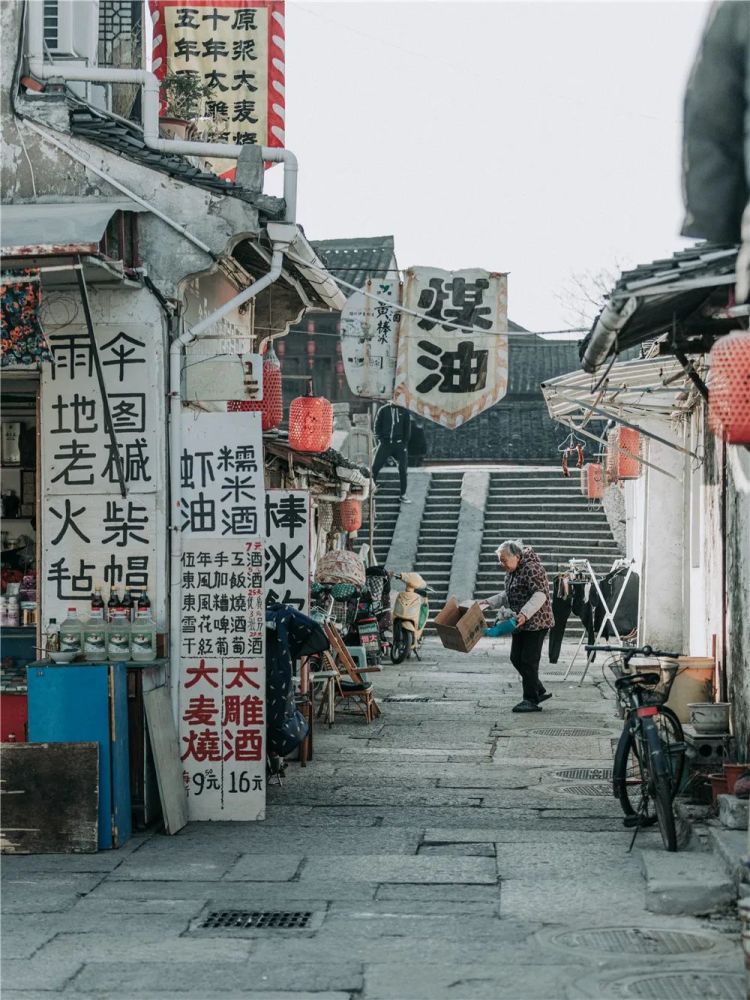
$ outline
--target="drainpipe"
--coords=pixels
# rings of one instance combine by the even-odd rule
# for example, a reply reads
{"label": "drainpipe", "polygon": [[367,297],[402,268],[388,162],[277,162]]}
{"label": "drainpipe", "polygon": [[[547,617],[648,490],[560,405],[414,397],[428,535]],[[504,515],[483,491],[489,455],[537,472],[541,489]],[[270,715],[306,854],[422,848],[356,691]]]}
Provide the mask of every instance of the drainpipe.
{"label": "drainpipe", "polygon": [[[29,73],[40,79],[59,79],[101,84],[124,83],[139,85],[142,91],[143,123],[143,139],[147,147],[161,152],[193,156],[238,159],[244,146],[236,144],[209,143],[162,139],[159,135],[160,80],[148,70],[89,67],[75,67],[60,63],[53,64],[45,62],[43,46],[43,18],[44,6],[41,0],[35,0],[26,6],[27,20],[27,54]],[[285,202],[285,222],[294,222],[296,218],[297,186],[298,166],[296,156],[289,149],[274,147],[261,147],[262,158],[268,162],[282,162],[284,167],[283,194]]]}
{"label": "drainpipe", "polygon": [[180,630],[182,533],[181,513],[178,508],[182,443],[181,438],[181,414],[182,410],[181,371],[183,351],[187,345],[204,335],[224,316],[256,296],[280,277],[285,251],[296,234],[296,228],[285,224],[268,224],[273,249],[270,270],[246,289],[190,328],[186,329],[171,341],[169,352],[169,395],[170,407],[169,430],[170,490],[170,656],[170,684],[175,722],[178,723],[177,690],[180,658],[179,639]]}

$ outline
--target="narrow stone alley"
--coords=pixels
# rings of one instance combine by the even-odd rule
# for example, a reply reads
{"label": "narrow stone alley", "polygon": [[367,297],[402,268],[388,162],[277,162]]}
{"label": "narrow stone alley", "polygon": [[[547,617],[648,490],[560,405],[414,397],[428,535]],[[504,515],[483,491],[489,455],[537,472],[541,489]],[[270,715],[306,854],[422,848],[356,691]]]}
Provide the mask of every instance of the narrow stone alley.
{"label": "narrow stone alley", "polygon": [[[270,787],[268,820],[255,824],[192,824],[175,837],[152,834],[135,838],[122,850],[88,855],[5,857],[3,865],[4,999],[16,1000],[60,994],[78,997],[237,997],[390,1000],[540,1000],[621,997],[742,998],[744,977],[737,928],[730,920],[659,916],[646,911],[641,850],[661,851],[658,832],[642,831],[633,852],[605,780],[618,727],[608,692],[588,678],[582,688],[562,680],[565,658],[543,675],[554,696],[539,715],[511,715],[519,685],[507,658],[508,641],[483,639],[469,656],[451,653],[430,639],[422,662],[387,668],[376,680],[384,714],[370,727],[359,717],[338,713],[333,729],[317,728],[313,760],[305,770],[291,762],[283,787]],[[304,929],[200,929],[208,914],[222,910],[277,911],[310,914]]]}

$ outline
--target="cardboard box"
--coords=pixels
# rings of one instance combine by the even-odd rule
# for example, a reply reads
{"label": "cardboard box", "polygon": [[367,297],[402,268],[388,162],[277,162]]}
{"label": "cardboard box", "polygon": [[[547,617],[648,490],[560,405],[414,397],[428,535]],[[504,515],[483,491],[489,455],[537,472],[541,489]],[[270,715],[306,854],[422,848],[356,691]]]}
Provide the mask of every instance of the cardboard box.
{"label": "cardboard box", "polygon": [[486,626],[484,615],[479,603],[475,602],[468,608],[459,605],[454,597],[449,597],[445,606],[439,614],[434,618],[435,627],[444,647],[460,652],[467,653],[475,646],[484,633]]}

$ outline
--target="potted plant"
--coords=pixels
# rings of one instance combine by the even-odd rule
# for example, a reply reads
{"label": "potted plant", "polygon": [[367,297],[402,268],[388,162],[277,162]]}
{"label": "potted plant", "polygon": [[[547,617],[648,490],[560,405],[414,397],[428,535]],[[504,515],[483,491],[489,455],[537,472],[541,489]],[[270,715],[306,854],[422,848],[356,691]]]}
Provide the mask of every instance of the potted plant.
{"label": "potted plant", "polygon": [[197,75],[169,70],[161,83],[161,92],[166,112],[159,118],[165,138],[185,139],[188,131],[196,120],[205,118],[206,100],[212,96],[213,88],[199,82]]}

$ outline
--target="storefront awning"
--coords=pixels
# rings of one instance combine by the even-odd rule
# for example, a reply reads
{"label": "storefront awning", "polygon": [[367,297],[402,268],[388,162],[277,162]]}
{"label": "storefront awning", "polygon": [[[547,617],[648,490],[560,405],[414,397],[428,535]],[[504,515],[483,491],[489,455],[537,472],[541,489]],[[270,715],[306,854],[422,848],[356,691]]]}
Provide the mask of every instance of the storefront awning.
{"label": "storefront awning", "polygon": [[0,252],[5,257],[22,257],[96,253],[109,221],[117,211],[144,211],[141,207],[129,199],[90,199],[83,201],[73,201],[58,203],[3,204],[0,216]]}
{"label": "storefront awning", "polygon": [[702,244],[693,248],[623,273],[609,295],[606,303],[580,347],[581,364],[585,372],[594,372],[612,355],[649,340],[664,338],[660,348],[664,353],[703,353],[709,350],[714,339],[737,327],[737,311],[733,306],[736,261],[738,248]]}

